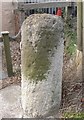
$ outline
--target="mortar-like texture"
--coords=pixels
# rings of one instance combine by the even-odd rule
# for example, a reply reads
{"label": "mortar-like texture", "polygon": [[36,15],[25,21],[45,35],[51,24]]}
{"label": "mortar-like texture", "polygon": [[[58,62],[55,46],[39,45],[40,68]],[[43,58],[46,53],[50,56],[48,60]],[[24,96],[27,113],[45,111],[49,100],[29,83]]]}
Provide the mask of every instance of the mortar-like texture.
{"label": "mortar-like texture", "polygon": [[55,110],[58,111],[58,109],[60,105],[61,97],[62,77],[63,56],[63,24],[61,18],[53,15],[47,14],[35,14],[37,15],[32,15],[27,18],[24,22],[21,29],[21,34],[22,38],[21,42],[22,46],[21,51],[21,63],[22,85],[22,98],[23,116],[26,117],[47,117],[53,115]]}

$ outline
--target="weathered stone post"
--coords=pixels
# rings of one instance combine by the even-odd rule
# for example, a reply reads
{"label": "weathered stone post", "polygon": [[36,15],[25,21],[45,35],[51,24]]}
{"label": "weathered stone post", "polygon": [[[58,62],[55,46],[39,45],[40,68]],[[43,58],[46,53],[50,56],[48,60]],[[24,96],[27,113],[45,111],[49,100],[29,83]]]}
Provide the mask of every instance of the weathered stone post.
{"label": "weathered stone post", "polygon": [[22,38],[21,42],[22,46],[21,51],[21,69],[22,81],[21,85],[22,91],[22,100],[23,116],[26,117],[47,117],[51,116],[57,112],[55,111],[58,111],[60,105],[61,99],[62,80],[62,76],[63,56],[63,46],[64,48],[63,41],[63,24],[61,18],[53,15],[47,14],[36,14],[28,17],[24,22],[21,29],[21,34]]}

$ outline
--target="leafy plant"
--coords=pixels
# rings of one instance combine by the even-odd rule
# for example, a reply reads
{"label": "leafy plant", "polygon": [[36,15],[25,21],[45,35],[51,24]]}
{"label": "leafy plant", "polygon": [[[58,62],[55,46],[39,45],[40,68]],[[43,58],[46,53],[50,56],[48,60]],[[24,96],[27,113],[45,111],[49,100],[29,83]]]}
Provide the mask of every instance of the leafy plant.
{"label": "leafy plant", "polygon": [[[66,51],[66,53],[68,53],[69,55],[73,55],[75,52],[76,50],[77,33],[76,30],[74,30],[72,22],[73,22],[72,19],[70,18],[66,21],[66,23],[65,23],[65,29],[64,28],[65,38],[66,38],[66,40],[68,40],[68,45],[67,46],[65,46],[65,51]],[[66,42],[67,42],[67,41]]]}

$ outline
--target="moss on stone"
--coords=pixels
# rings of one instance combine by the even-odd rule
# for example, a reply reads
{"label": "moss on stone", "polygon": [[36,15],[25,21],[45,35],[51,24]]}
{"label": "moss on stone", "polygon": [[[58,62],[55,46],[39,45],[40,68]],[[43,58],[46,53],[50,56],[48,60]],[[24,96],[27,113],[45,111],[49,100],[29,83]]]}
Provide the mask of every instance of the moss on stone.
{"label": "moss on stone", "polygon": [[23,71],[22,71],[24,76],[30,79],[31,80],[37,81],[41,81],[45,79],[46,79],[46,74],[49,69],[51,63],[49,59],[50,55],[51,57],[54,52],[53,49],[54,51],[54,49],[57,45],[58,41],[59,41],[57,36],[54,30],[53,32],[50,28],[48,31],[48,27],[47,29],[43,29],[39,32],[41,33],[38,33],[40,36],[36,46],[37,47],[37,51],[36,53],[32,45],[28,40],[28,42],[23,49],[24,49],[23,52],[24,50],[23,55],[23,60],[22,67]]}

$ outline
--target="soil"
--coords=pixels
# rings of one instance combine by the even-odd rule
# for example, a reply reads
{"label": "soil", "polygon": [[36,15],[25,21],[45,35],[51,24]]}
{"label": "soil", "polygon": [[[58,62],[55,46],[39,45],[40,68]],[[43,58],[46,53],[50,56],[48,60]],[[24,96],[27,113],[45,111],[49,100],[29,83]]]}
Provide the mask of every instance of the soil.
{"label": "soil", "polygon": [[81,102],[83,89],[82,78],[82,57],[80,52],[78,57],[77,55],[76,57],[76,54],[71,58],[69,60],[68,56],[64,55],[64,60],[63,71],[63,75],[62,90],[62,102],[60,110],[61,114],[64,115],[66,113],[78,113],[82,112],[82,102]]}

